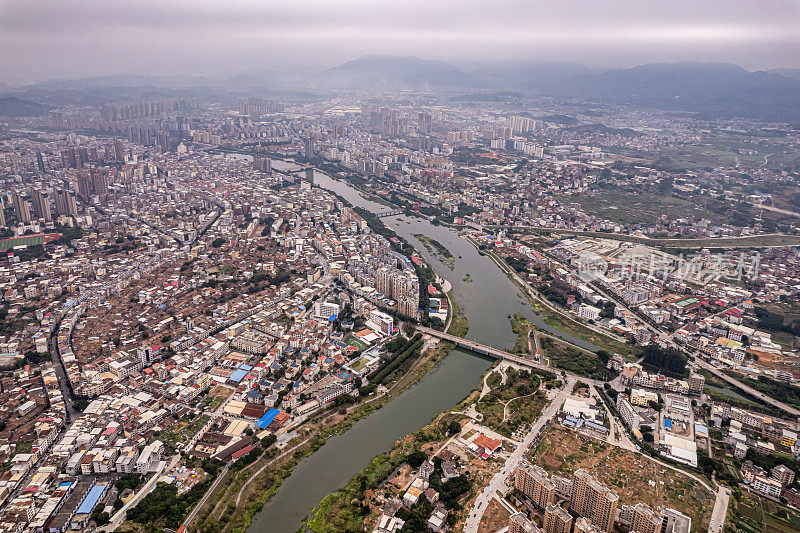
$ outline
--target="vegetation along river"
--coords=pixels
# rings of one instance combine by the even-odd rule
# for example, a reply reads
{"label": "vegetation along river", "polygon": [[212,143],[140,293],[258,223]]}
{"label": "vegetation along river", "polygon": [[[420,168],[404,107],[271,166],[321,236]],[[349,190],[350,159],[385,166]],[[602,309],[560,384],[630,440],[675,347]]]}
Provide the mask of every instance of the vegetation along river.
{"label": "vegetation along river", "polygon": [[[278,491],[253,519],[248,533],[293,533],[297,531],[303,518],[328,494],[344,486],[350,478],[361,470],[377,455],[389,449],[398,438],[416,431],[429,422],[438,414],[453,407],[478,385],[481,375],[491,366],[491,361],[456,348],[415,385],[406,390],[371,415],[356,423],[342,435],[332,437],[321,449],[300,461]],[[457,231],[443,226],[435,226],[426,220],[401,216],[383,218],[384,223],[415,246],[440,276],[451,281],[454,296],[469,325],[468,338],[500,348],[512,347],[516,337],[511,330],[508,315],[523,313],[538,327],[551,332],[557,331],[533,313],[527,301],[522,299],[517,288],[487,256],[483,256],[466,240],[458,236]],[[336,193],[353,204],[377,213],[386,212],[391,208],[364,198],[350,185],[317,172],[314,183]],[[415,238],[413,234],[421,234],[437,240],[450,250],[455,258],[453,270],[446,266]],[[590,343],[558,332],[565,339],[588,348],[594,348]],[[468,273],[471,281],[463,281]]]}

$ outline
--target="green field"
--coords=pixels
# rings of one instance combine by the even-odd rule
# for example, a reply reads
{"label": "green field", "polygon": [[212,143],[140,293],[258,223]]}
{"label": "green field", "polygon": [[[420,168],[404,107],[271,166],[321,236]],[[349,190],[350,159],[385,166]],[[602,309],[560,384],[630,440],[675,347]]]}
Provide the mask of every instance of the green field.
{"label": "green field", "polygon": [[370,346],[364,342],[353,335],[349,335],[344,341],[347,345],[355,347],[359,350],[364,350]]}
{"label": "green field", "polygon": [[27,246],[40,245],[44,243],[44,237],[41,235],[36,235],[34,236],[30,236],[15,238],[0,240],[0,251],[4,251],[13,247],[20,246]]}
{"label": "green field", "polygon": [[[730,135],[722,133],[716,133],[713,138],[708,138],[702,143],[664,147],[659,150],[658,155],[662,158],[669,161],[669,166],[680,168],[692,168],[723,165],[733,166],[737,164],[746,168],[758,168],[765,165],[790,165],[797,162],[800,158],[796,152],[789,151],[773,145],[759,143],[745,142],[752,139],[739,135]],[[749,151],[753,150],[758,153],[739,153],[738,149]]]}
{"label": "green field", "polygon": [[371,360],[365,357],[362,357],[359,359],[354,363],[350,365],[349,365],[351,369],[357,372],[361,372],[367,365],[370,361]]}
{"label": "green field", "polygon": [[800,532],[800,516],[795,510],[757,496],[741,489],[736,489],[729,508],[728,517],[725,523],[725,532],[764,533],[795,533]]}
{"label": "green field", "polygon": [[713,221],[717,218],[715,214],[690,201],[668,195],[661,195],[649,193],[641,194],[609,189],[599,191],[594,195],[556,196],[560,202],[566,204],[578,202],[586,213],[626,225],[635,224],[652,225],[664,214],[670,220],[692,216],[699,218],[706,218]]}

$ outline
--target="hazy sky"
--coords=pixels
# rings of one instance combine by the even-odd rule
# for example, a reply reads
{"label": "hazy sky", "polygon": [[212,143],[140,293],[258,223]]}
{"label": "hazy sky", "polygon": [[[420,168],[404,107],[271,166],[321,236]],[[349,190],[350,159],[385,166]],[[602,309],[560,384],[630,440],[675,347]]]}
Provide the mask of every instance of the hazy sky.
{"label": "hazy sky", "polygon": [[446,60],[491,59],[576,62],[599,67],[622,67],[649,62],[693,60],[734,62],[752,70],[781,67],[800,67],[800,0],[415,0],[391,1],[373,0],[219,0],[122,0],[0,0],[0,79],[22,81],[119,73],[186,74],[208,75],[254,67],[279,68],[296,65],[318,70],[367,54],[394,54]]}

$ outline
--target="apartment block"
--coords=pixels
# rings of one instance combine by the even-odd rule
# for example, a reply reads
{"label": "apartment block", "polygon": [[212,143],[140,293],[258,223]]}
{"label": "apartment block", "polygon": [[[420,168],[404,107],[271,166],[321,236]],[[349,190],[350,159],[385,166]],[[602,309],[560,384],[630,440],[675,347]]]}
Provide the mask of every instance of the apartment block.
{"label": "apartment block", "polygon": [[514,483],[515,488],[520,491],[538,507],[544,509],[556,501],[556,485],[550,480],[547,472],[539,466],[523,462],[516,468]]}
{"label": "apartment block", "polygon": [[544,529],[545,533],[571,533],[573,518],[566,510],[559,505],[555,504],[547,506],[544,517]]}
{"label": "apartment block", "polygon": [[592,524],[604,531],[609,532],[613,529],[617,507],[619,503],[619,496],[605,485],[580,468],[573,476],[573,492],[570,504],[570,508],[580,516],[588,518]]}

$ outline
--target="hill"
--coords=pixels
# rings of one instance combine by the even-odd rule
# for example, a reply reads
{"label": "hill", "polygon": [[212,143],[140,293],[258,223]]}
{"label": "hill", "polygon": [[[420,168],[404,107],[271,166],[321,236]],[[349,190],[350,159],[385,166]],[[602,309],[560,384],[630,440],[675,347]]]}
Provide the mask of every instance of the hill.
{"label": "hill", "polygon": [[19,98],[12,96],[4,96],[0,98],[0,116],[11,118],[25,117],[30,116],[39,116],[49,113],[50,107],[36,102]]}
{"label": "hill", "polygon": [[325,71],[322,76],[328,82],[343,87],[357,87],[388,88],[408,86],[459,87],[475,87],[481,85],[477,79],[451,64],[441,61],[426,60],[411,56],[364,56]]}
{"label": "hill", "polygon": [[800,120],[800,81],[780,74],[761,72],[750,72],[735,65],[715,63],[676,63],[644,65],[628,69],[611,70],[602,73],[571,77],[544,84],[541,90],[552,94],[670,110],[695,112],[707,118],[730,118],[738,116],[763,120],[792,122]]}

